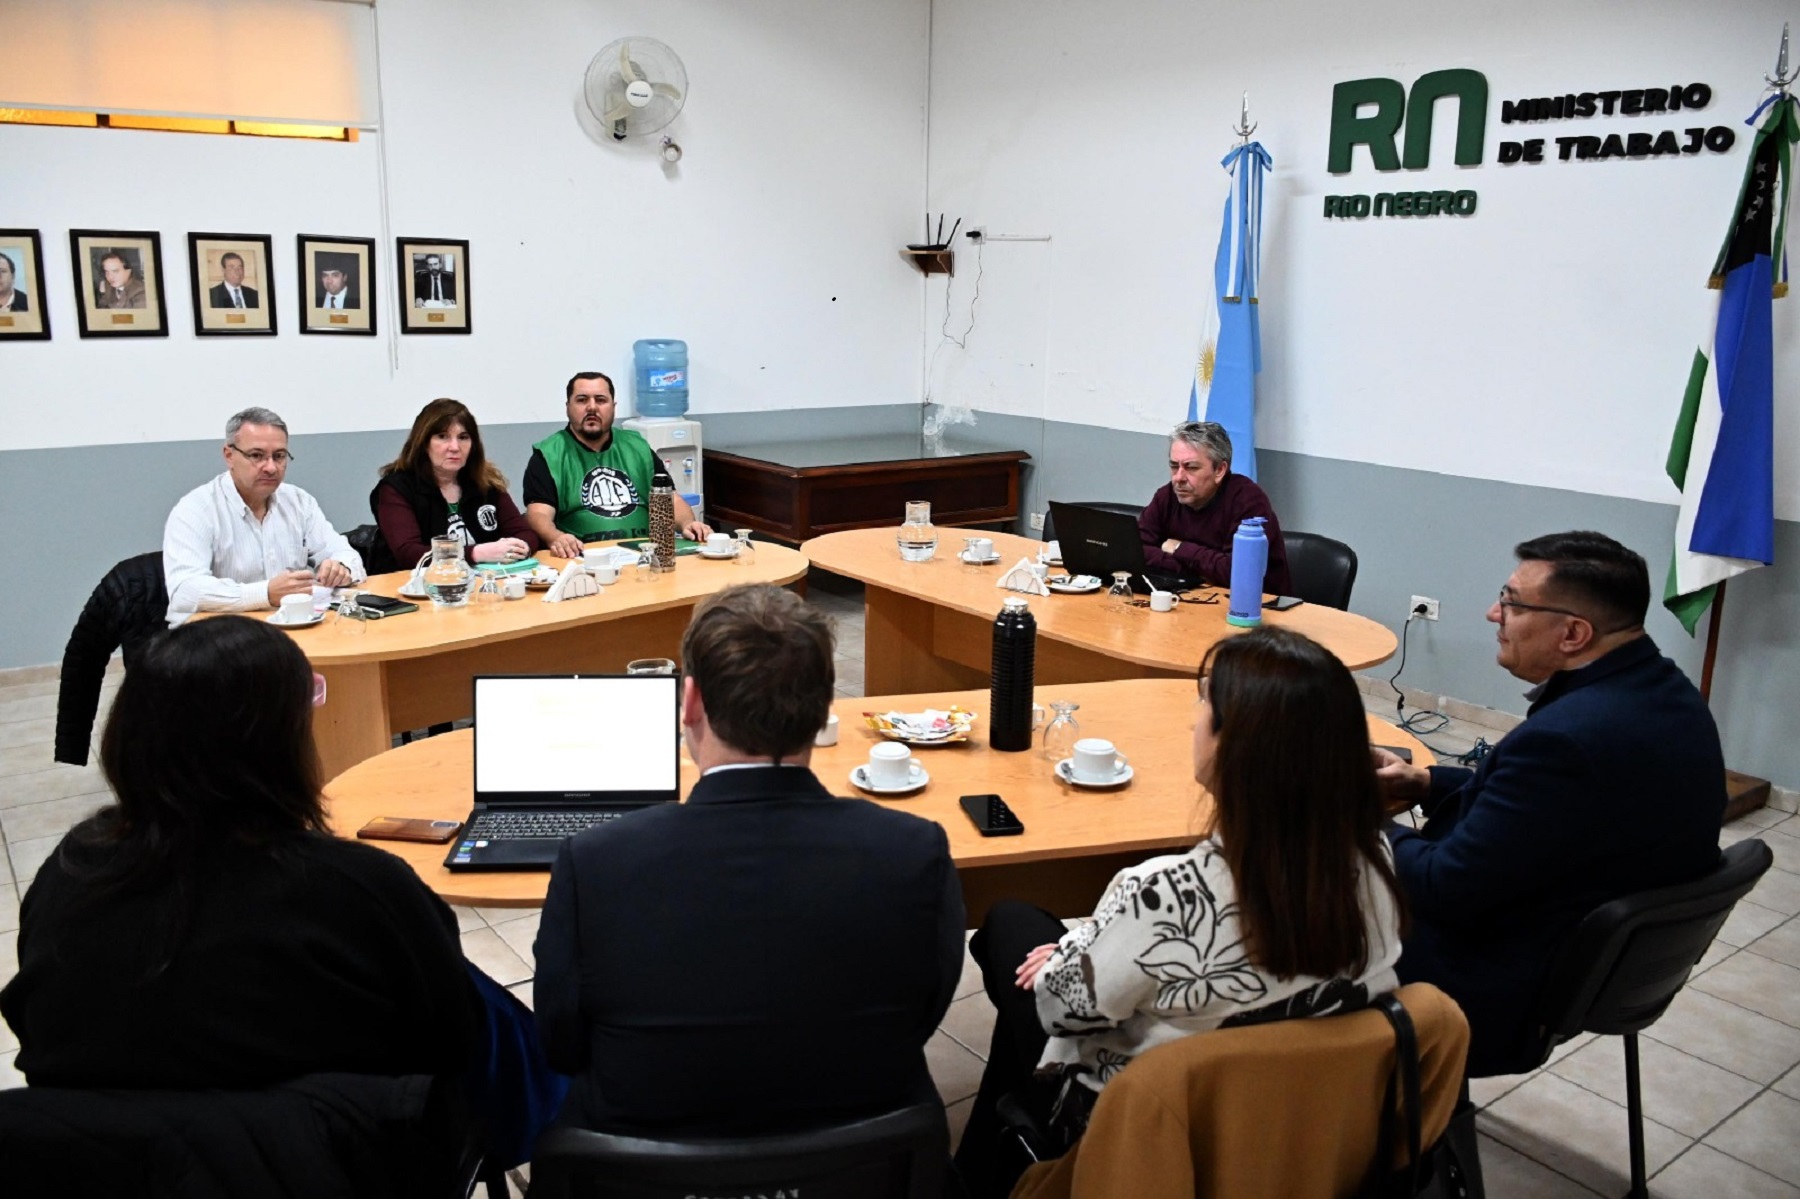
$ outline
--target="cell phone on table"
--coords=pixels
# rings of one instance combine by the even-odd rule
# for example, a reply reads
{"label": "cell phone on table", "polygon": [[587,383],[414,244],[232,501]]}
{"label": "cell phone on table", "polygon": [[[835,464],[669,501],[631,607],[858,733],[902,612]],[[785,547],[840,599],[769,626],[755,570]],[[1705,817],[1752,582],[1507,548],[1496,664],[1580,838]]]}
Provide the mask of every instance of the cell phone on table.
{"label": "cell phone on table", "polygon": [[1305,602],[1302,598],[1294,596],[1284,596],[1278,595],[1262,604],[1265,609],[1275,611],[1287,611]]}
{"label": "cell phone on table", "polygon": [[1023,824],[999,795],[992,793],[962,796],[960,800],[961,805],[972,821],[980,834],[985,837],[1023,834]]}
{"label": "cell phone on table", "polygon": [[455,820],[436,820],[417,818],[377,817],[361,828],[357,834],[358,838],[442,844],[454,839],[462,827],[462,822]]}
{"label": "cell phone on table", "polygon": [[400,609],[410,610],[417,607],[406,600],[370,593],[358,593],[356,597],[357,604],[361,607],[385,613]]}
{"label": "cell phone on table", "polygon": [[1409,765],[1413,762],[1413,755],[1410,748],[1401,746],[1388,746],[1384,745],[1376,747],[1394,755]]}

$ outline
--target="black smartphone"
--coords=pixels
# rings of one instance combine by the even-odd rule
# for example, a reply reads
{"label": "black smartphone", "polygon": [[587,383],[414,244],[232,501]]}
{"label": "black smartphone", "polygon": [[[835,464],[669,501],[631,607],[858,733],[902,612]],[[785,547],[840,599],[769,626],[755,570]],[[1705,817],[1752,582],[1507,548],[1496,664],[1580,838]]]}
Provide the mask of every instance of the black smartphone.
{"label": "black smartphone", "polygon": [[405,600],[369,593],[358,593],[356,598],[359,606],[383,612],[416,607]]}
{"label": "black smartphone", "polygon": [[1411,748],[1399,746],[1375,746],[1393,754],[1409,765],[1414,761]]}
{"label": "black smartphone", "polygon": [[1024,826],[1006,803],[996,793],[961,796],[961,805],[982,836],[1002,836],[1023,834]]}
{"label": "black smartphone", "polygon": [[1286,611],[1298,606],[1305,601],[1299,597],[1291,596],[1276,596],[1264,603],[1263,607],[1268,610],[1279,611]]}

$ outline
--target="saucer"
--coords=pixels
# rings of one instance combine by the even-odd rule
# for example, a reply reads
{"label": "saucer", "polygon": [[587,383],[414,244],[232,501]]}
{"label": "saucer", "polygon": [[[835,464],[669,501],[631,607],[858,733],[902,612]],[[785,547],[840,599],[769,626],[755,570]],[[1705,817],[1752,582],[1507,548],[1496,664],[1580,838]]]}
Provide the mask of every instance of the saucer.
{"label": "saucer", "polygon": [[704,548],[698,550],[698,556],[709,559],[716,560],[728,560],[734,558],[738,555],[739,551],[734,545],[728,552],[722,553],[713,553]]}
{"label": "saucer", "polygon": [[989,565],[999,562],[1002,556],[998,551],[984,558],[974,558],[960,551],[956,556],[967,565]]}
{"label": "saucer", "polygon": [[1133,768],[1128,764],[1110,781],[1092,782],[1076,777],[1073,772],[1073,757],[1063,759],[1057,762],[1054,769],[1057,776],[1061,781],[1078,787],[1097,788],[1108,788],[1122,785],[1130,781],[1134,774]]}
{"label": "saucer", "polygon": [[866,764],[859,764],[851,771],[849,776],[851,783],[860,789],[879,795],[899,795],[916,791],[929,783],[930,777],[924,767],[913,762],[913,778],[906,783],[895,786],[876,786],[869,780],[866,769]]}
{"label": "saucer", "polygon": [[325,618],[325,611],[315,612],[309,620],[298,622],[290,622],[281,620],[279,610],[265,618],[267,622],[282,628],[296,628],[311,627],[322,623]]}
{"label": "saucer", "polygon": [[397,594],[402,598],[413,600],[422,600],[430,598],[428,593],[424,589],[414,590],[409,589],[403,586],[398,590]]}
{"label": "saucer", "polygon": [[[1050,591],[1063,594],[1085,594],[1100,590],[1103,585],[1099,578],[1089,575],[1078,575],[1076,576],[1053,576],[1046,580],[1046,585]],[[1078,584],[1077,580],[1087,580]]]}

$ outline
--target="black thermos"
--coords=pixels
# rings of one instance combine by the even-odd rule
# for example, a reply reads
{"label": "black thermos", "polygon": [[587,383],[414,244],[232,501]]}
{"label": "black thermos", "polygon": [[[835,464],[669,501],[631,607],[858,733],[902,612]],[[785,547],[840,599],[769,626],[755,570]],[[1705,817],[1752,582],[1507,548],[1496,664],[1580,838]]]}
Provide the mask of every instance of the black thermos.
{"label": "black thermos", "polygon": [[1036,623],[1023,597],[1008,597],[994,624],[990,697],[990,746],[995,750],[1015,752],[1030,750],[1033,736],[1032,717]]}

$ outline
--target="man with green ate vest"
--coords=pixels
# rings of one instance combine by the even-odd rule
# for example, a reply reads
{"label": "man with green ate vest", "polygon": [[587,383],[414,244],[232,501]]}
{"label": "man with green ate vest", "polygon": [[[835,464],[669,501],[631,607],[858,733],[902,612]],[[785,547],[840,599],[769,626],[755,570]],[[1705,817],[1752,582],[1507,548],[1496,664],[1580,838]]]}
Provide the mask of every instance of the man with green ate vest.
{"label": "man with green ate vest", "polygon": [[[612,380],[600,372],[580,372],[566,386],[567,426],[534,445],[523,483],[527,520],[550,554],[578,559],[584,542],[649,536],[649,500],[652,486],[673,486],[662,462],[638,432],[614,428],[616,409]],[[698,520],[689,504],[677,494],[674,501],[676,524],[682,536],[703,542],[712,530]]]}

